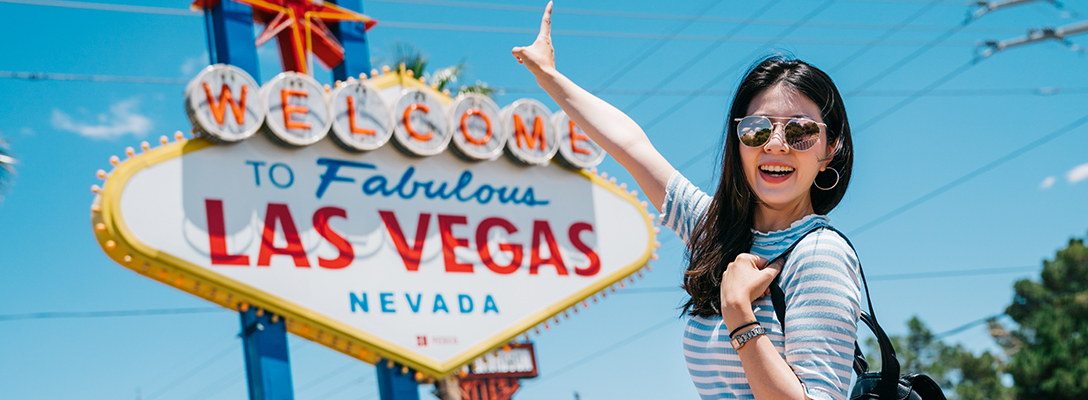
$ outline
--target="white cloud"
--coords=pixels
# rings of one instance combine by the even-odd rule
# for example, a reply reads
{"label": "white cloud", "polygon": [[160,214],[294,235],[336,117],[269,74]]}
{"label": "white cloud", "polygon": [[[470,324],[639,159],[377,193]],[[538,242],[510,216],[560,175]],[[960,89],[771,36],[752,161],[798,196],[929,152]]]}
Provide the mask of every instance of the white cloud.
{"label": "white cloud", "polygon": [[57,109],[53,109],[52,116],[52,126],[58,129],[73,132],[92,139],[113,139],[128,134],[139,137],[148,133],[152,128],[152,121],[145,116],[138,113],[139,99],[131,98],[109,105],[109,115],[102,113],[98,114],[95,122],[89,123],[75,120],[67,114]]}
{"label": "white cloud", "polygon": [[195,71],[203,67],[208,65],[208,61],[209,57],[207,52],[197,57],[190,57],[186,58],[182,65],[181,64],[180,69],[183,75],[186,76],[192,75]]}
{"label": "white cloud", "polygon": [[1039,188],[1042,189],[1047,189],[1053,186],[1057,179],[1053,176],[1048,176],[1040,183]]}
{"label": "white cloud", "polygon": [[29,127],[23,127],[19,130],[21,134],[27,136],[35,136],[37,132],[33,129]]}
{"label": "white cloud", "polygon": [[1066,177],[1070,184],[1074,184],[1086,179],[1088,179],[1088,164],[1083,164],[1077,166],[1073,168],[1067,172]]}

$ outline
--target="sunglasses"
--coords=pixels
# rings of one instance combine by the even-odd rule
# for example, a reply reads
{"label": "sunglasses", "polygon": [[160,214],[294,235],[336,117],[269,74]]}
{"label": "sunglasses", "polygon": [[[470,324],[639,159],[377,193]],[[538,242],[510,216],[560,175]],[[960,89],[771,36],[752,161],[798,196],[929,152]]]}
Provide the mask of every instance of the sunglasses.
{"label": "sunglasses", "polygon": [[745,146],[755,148],[764,146],[769,140],[774,130],[774,125],[783,125],[783,135],[789,148],[796,151],[805,151],[813,147],[819,140],[821,134],[827,125],[805,118],[793,118],[784,123],[771,121],[768,117],[760,116],[746,116],[748,117],[734,119],[738,124],[737,132],[740,140]]}

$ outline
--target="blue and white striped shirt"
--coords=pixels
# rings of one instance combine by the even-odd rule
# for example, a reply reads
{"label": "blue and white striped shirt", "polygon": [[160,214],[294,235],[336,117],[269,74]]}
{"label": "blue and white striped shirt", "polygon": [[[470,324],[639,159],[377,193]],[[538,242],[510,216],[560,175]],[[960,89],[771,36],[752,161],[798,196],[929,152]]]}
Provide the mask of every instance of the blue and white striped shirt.
{"label": "blue and white striped shirt", "polygon": [[[767,336],[798,377],[811,399],[847,399],[851,379],[854,345],[861,308],[857,257],[848,243],[835,232],[822,230],[806,236],[787,257],[779,281],[785,295],[787,330],[783,332],[769,295],[758,299],[752,305],[757,321],[768,330]],[[719,315],[708,318],[694,316],[689,319],[683,339],[683,347],[689,371],[702,399],[754,399],[738,354],[730,345],[729,329]],[[711,198],[676,171],[667,184],[661,224],[675,231],[686,244],[697,222],[705,213]],[[812,214],[796,221],[788,229],[767,233],[755,231],[751,253],[769,260],[781,255],[793,242],[815,227],[830,225],[826,216]]]}

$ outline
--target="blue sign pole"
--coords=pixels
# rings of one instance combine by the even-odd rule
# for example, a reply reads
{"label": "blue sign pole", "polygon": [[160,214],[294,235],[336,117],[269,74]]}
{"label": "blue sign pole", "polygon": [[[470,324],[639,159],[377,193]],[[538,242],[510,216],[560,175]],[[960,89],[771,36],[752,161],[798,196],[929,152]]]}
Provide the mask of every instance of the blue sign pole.
{"label": "blue sign pole", "polygon": [[396,365],[389,361],[381,360],[376,364],[379,390],[381,400],[419,400],[418,383],[414,378],[415,371],[409,369],[406,373],[402,373],[403,368]]}
{"label": "blue sign pole", "polygon": [[215,64],[219,63],[233,65],[242,69],[253,77],[257,82],[261,82],[253,27],[253,15],[251,6],[233,1],[223,0],[210,9],[205,9],[205,22],[207,34],[210,63]]}
{"label": "blue sign pole", "polygon": [[286,330],[284,320],[264,311],[259,317],[257,310],[251,308],[246,311],[240,311],[242,330],[240,335],[243,339],[249,396],[250,400],[293,400],[293,391],[288,353]]}
{"label": "blue sign pole", "polygon": [[[361,73],[370,74],[371,68],[367,39],[364,23],[360,22],[345,22],[329,24],[329,29],[344,48],[344,61],[333,68],[333,79],[343,81],[350,77],[358,78]],[[363,10],[362,0],[336,0],[336,4],[346,9],[362,14]]]}

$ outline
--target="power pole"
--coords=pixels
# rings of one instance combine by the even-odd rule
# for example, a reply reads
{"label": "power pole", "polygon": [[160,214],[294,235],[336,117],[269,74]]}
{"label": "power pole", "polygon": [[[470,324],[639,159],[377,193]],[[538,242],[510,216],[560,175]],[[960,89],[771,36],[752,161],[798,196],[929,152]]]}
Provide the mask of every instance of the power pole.
{"label": "power pole", "polygon": [[1088,33],[1088,20],[1086,20],[1056,28],[1050,28],[1030,29],[1026,35],[1001,41],[987,41],[981,45],[982,49],[980,53],[980,58],[985,58],[997,52],[1013,47],[1048,40],[1056,40],[1064,44],[1074,51],[1085,53],[1085,48],[1072,42],[1067,38],[1081,34]]}

